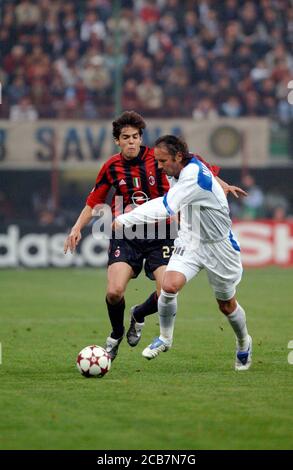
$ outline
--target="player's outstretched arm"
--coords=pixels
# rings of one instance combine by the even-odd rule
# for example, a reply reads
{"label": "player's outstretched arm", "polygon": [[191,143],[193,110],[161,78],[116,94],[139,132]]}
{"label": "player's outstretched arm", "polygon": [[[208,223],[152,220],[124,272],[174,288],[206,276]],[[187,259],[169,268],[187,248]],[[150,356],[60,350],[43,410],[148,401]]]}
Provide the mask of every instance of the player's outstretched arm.
{"label": "player's outstretched arm", "polygon": [[85,225],[86,226],[89,223],[92,217],[92,208],[89,206],[87,204],[81,212],[75,224],[72,228],[64,243],[64,252],[66,254],[69,248],[71,252],[72,254],[75,250],[82,236],[81,235],[81,231]]}
{"label": "player's outstretched arm", "polygon": [[235,196],[233,197],[239,198],[239,196],[247,196],[247,192],[246,192],[242,189],[238,187],[233,185],[229,185],[229,184],[222,180],[218,177],[216,177],[217,180],[223,189],[226,196],[230,193],[231,193]]}
{"label": "player's outstretched arm", "polygon": [[120,228],[122,224],[127,227],[130,227],[134,225],[138,225],[148,223],[153,223],[160,220],[163,220],[169,217],[169,215],[163,202],[163,197],[159,197],[151,200],[137,207],[133,210],[124,214],[118,216],[113,223],[112,227],[114,230]]}

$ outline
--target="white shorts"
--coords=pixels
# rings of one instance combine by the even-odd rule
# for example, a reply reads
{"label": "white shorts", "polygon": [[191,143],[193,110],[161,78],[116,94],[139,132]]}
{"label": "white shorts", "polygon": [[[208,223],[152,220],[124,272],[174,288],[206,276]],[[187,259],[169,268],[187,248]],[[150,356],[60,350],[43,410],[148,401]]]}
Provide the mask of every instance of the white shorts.
{"label": "white shorts", "polygon": [[220,300],[228,300],[235,296],[237,284],[240,282],[243,271],[238,243],[235,239],[227,238],[228,239],[215,243],[201,243],[196,250],[187,249],[180,243],[178,238],[175,242],[175,252],[171,257],[167,267],[166,271],[176,271],[183,274],[188,282],[204,268],[207,272],[209,282],[214,292],[216,298]]}

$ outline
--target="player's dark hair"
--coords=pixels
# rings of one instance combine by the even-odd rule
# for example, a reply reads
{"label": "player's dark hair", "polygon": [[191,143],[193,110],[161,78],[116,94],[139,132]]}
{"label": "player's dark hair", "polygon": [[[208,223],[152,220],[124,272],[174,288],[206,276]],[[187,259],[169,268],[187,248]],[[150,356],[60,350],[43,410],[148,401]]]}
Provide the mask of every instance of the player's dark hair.
{"label": "player's dark hair", "polygon": [[124,111],[118,118],[112,122],[113,133],[113,137],[118,140],[122,129],[125,127],[132,127],[138,129],[140,135],[142,135],[143,131],[143,130],[146,126],[146,124],[142,116],[134,111]]}
{"label": "player's dark hair", "polygon": [[172,155],[174,161],[177,154],[179,152],[182,156],[182,161],[183,165],[187,164],[190,159],[191,159],[193,155],[189,153],[189,151],[188,147],[186,143],[182,138],[172,135],[165,135],[163,136],[158,138],[155,143],[154,147],[162,147],[166,149],[170,155]]}

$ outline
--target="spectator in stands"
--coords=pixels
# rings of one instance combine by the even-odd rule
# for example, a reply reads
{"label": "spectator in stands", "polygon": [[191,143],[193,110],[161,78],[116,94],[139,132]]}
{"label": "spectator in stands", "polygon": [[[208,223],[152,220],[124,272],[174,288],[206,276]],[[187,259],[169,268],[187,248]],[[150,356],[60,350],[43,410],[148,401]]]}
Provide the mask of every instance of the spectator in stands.
{"label": "spectator in stands", "polygon": [[106,31],[105,26],[93,9],[86,13],[85,18],[81,25],[81,29],[80,34],[81,40],[85,42],[89,42],[92,36],[93,36],[100,41],[104,41],[106,36]]}
{"label": "spectator in stands", "polygon": [[226,117],[235,118],[239,117],[243,115],[243,107],[241,102],[238,96],[234,95],[231,95],[221,104],[220,109],[220,113],[221,115]]}
{"label": "spectator in stands", "polygon": [[267,217],[276,220],[283,218],[285,218],[288,213],[289,207],[289,203],[285,196],[281,194],[278,188],[274,188],[266,194],[264,201],[264,205]]}
{"label": "spectator in stands", "polygon": [[8,87],[7,92],[11,105],[14,105],[18,103],[20,99],[26,96],[27,96],[29,90],[22,75],[15,77],[12,82]]}
{"label": "spectator in stands", "polygon": [[197,104],[196,105],[193,111],[193,118],[198,121],[204,120],[208,120],[216,118],[218,115],[217,109],[216,109],[215,105],[210,97],[206,96],[206,97],[201,98]]}
{"label": "spectator in stands", "polygon": [[38,5],[28,0],[20,0],[19,4],[15,8],[15,13],[17,26],[21,29],[28,31],[32,28],[36,26],[40,20],[41,14],[40,10]]}
{"label": "spectator in stands", "polygon": [[137,82],[135,79],[129,78],[125,83],[122,94],[122,103],[123,109],[139,109],[139,100],[137,92]]}
{"label": "spectator in stands", "polygon": [[141,109],[143,114],[147,116],[151,114],[152,115],[159,115],[163,105],[163,91],[161,87],[155,83],[153,79],[149,76],[146,76],[142,82],[138,85],[137,90],[137,94],[139,101],[139,109]]}
{"label": "spectator in stands", "polygon": [[254,219],[258,218],[262,216],[264,211],[264,195],[262,189],[256,185],[255,180],[252,175],[248,174],[243,177],[242,182],[242,187],[247,191],[247,197],[241,200],[242,208],[241,217],[244,219]]}
{"label": "spectator in stands", "polygon": [[37,111],[32,104],[30,99],[28,96],[24,96],[19,100],[18,104],[13,105],[10,110],[10,114],[9,119],[12,121],[36,121],[38,118],[38,113]]}
{"label": "spectator in stands", "polygon": [[42,187],[35,191],[32,196],[32,202],[33,214],[36,220],[39,225],[44,226],[51,225],[55,220],[55,210],[54,203],[52,197],[48,188],[42,186]]}

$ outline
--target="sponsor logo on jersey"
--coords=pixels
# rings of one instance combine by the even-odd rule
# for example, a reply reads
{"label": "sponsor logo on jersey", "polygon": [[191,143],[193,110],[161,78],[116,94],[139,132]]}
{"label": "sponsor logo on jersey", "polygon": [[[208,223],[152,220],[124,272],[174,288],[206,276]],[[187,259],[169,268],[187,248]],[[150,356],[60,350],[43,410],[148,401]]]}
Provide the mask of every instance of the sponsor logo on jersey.
{"label": "sponsor logo on jersey", "polygon": [[124,185],[126,185],[126,183],[124,179],[123,179],[119,182],[119,186]]}
{"label": "sponsor logo on jersey", "polygon": [[133,204],[136,206],[138,206],[148,201],[149,199],[147,195],[142,191],[135,191],[132,195],[131,199],[132,199]]}

